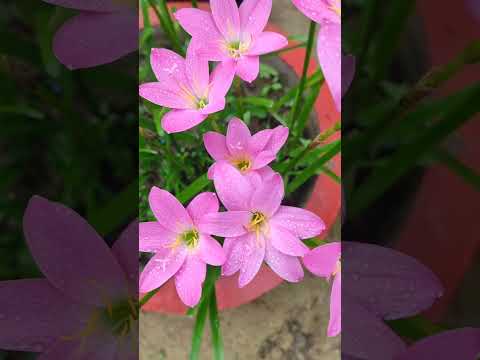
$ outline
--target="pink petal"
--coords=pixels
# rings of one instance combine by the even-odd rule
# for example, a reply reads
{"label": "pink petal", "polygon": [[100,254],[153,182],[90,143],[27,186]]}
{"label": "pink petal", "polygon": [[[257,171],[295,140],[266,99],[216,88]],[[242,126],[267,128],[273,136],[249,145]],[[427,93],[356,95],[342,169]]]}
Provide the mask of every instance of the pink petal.
{"label": "pink petal", "polygon": [[234,0],[211,0],[210,5],[215,23],[217,27],[227,41],[234,41],[239,40],[240,24],[240,17],[239,13],[238,8]]}
{"label": "pink petal", "polygon": [[422,339],[414,344],[404,352],[394,359],[397,360],[421,360],[430,359],[441,360],[464,359],[477,359],[480,352],[480,329],[476,328],[462,328],[447,331],[428,337]]}
{"label": "pink petal", "polygon": [[262,151],[268,143],[273,133],[274,132],[270,129],[266,129],[260,131],[256,133],[251,137],[249,142],[248,149],[251,154],[255,155]]}
{"label": "pink petal", "polygon": [[190,129],[196,126],[204,121],[208,117],[195,110],[173,110],[164,115],[162,119],[162,128],[168,133],[173,133],[182,132]]}
{"label": "pink petal", "polygon": [[187,207],[187,210],[194,223],[197,223],[205,214],[212,213],[217,213],[219,210],[219,202],[217,197],[215,193],[209,192],[203,192],[198,195],[191,201]]}
{"label": "pink petal", "polygon": [[240,20],[242,32],[247,33],[254,35],[261,33],[266,26],[271,12],[272,6],[272,0],[244,0],[240,6],[239,11],[240,16]]}
{"label": "pink petal", "polygon": [[174,242],[178,234],[162,226],[157,222],[141,222],[138,226],[138,237],[139,241],[138,246],[138,250],[141,252],[156,252],[161,249]]}
{"label": "pink petal", "polygon": [[248,242],[251,235],[251,233],[248,233],[239,237],[235,237],[225,238],[224,244],[223,246],[226,257],[226,261],[222,266],[222,276],[230,276],[239,271],[244,261],[246,252],[245,250],[245,246]]}
{"label": "pink petal", "polygon": [[150,63],[153,71],[158,81],[161,82],[168,80],[176,80],[177,83],[187,84],[185,60],[181,56],[170,50],[162,48],[161,49],[153,48],[150,55]]}
{"label": "pink petal", "polygon": [[58,337],[74,333],[89,316],[92,308],[72,301],[49,283],[47,279],[25,279],[27,280],[4,281],[0,282],[0,338],[0,348],[4,350],[41,352],[53,344]]}
{"label": "pink petal", "polygon": [[260,239],[256,239],[256,236],[253,232],[252,235],[247,238],[244,247],[244,260],[240,269],[239,281],[238,284],[240,288],[242,288],[252,281],[260,269],[261,266],[265,257],[265,241],[260,235]]}
{"label": "pink petal", "polygon": [[342,242],[342,254],[343,262],[349,266],[343,269],[343,277],[348,285],[344,287],[345,293],[363,303],[367,310],[382,318],[390,320],[412,316],[430,307],[443,293],[442,285],[436,275],[428,268],[415,259],[392,249],[370,244],[350,242]]}
{"label": "pink petal", "polygon": [[258,174],[257,170],[250,170],[252,171],[248,171],[242,175],[246,178],[247,178],[253,188],[257,188],[257,187],[261,186],[262,182],[262,177]]}
{"label": "pink petal", "polygon": [[226,211],[228,212],[211,213],[204,216],[201,219],[197,224],[198,227],[202,233],[225,237],[230,237],[239,236],[244,234],[248,231],[244,228],[250,221],[251,217],[251,213],[247,211]]}
{"label": "pink petal", "polygon": [[252,197],[253,189],[250,182],[234,167],[227,163],[219,162],[215,168],[214,179],[214,183],[217,194],[224,206],[229,210],[250,210],[250,198]]}
{"label": "pink petal", "polygon": [[280,34],[273,32],[263,32],[254,38],[253,44],[248,51],[248,55],[255,56],[262,55],[276,51],[282,49],[288,45],[288,39],[284,36]]}
{"label": "pink petal", "polygon": [[198,304],[202,293],[202,283],[204,282],[206,275],[206,264],[196,256],[188,256],[183,265],[175,276],[175,284],[177,292],[182,302],[189,307],[193,307]]}
{"label": "pink petal", "polygon": [[139,88],[139,95],[152,103],[162,106],[174,109],[188,109],[192,107],[192,103],[184,97],[181,90],[175,80],[171,79],[168,79],[162,82],[154,82],[141,84]]}
{"label": "pink petal", "polygon": [[263,181],[270,181],[272,177],[276,175],[277,174],[273,169],[268,166],[266,166],[262,168],[254,171],[260,176],[262,182]]}
{"label": "pink petal", "polygon": [[327,336],[331,337],[337,336],[341,330],[341,272],[335,276],[332,287],[331,291],[330,304],[330,317],[328,326],[327,331]]}
{"label": "pink petal", "polygon": [[217,162],[213,164],[209,167],[209,168],[207,172],[207,175],[208,179],[213,180],[216,166],[219,163]]}
{"label": "pink petal", "polygon": [[251,135],[250,131],[243,121],[235,117],[233,117],[229,122],[227,130],[226,140],[226,144],[229,151],[232,155],[245,153],[247,151]]}
{"label": "pink petal", "polygon": [[265,260],[269,267],[278,275],[284,279],[290,282],[298,282],[302,280],[304,276],[304,273],[300,262],[297,257],[284,254],[276,249],[267,241]]}
{"label": "pink petal", "polygon": [[323,245],[319,246],[314,249],[304,256],[303,261],[308,270],[320,277],[329,278],[333,273],[336,269],[337,263],[340,259],[341,253],[341,244],[338,242],[333,242]]}
{"label": "pink petal", "polygon": [[206,116],[213,113],[221,111],[225,108],[226,103],[226,99],[224,98],[221,98],[217,99],[210,100],[207,106],[199,111],[199,113]]}
{"label": "pink petal", "polygon": [[353,80],[355,73],[356,61],[354,56],[350,55],[343,56],[342,54],[342,97],[344,96],[351,84]]}
{"label": "pink petal", "polygon": [[250,83],[254,81],[258,77],[259,71],[260,62],[259,60],[259,56],[248,56],[243,56],[243,57],[237,61],[237,65],[236,74],[243,80]]}
{"label": "pink petal", "polygon": [[255,156],[252,166],[252,170],[256,170],[264,167],[276,159],[276,154],[275,154],[270,151],[262,151]]}
{"label": "pink petal", "polygon": [[121,9],[120,2],[116,3],[111,0],[43,0],[44,2],[55,5],[73,9],[86,11],[99,12],[112,12]]}
{"label": "pink petal", "polygon": [[321,26],[318,39],[317,50],[319,60],[324,76],[336,105],[338,111],[341,112],[341,31],[341,27],[337,24],[328,23]]}
{"label": "pink petal", "polygon": [[140,293],[145,293],[151,291],[160,287],[174,275],[179,271],[185,260],[188,252],[183,248],[178,248],[172,249],[168,248],[164,248],[151,258],[140,275],[139,286]]}
{"label": "pink petal", "polygon": [[209,70],[208,60],[199,56],[197,53],[197,46],[195,42],[191,42],[187,50],[185,64],[185,73],[188,79],[190,86],[198,98],[202,98],[207,96],[210,77]]}
{"label": "pink petal", "polygon": [[273,152],[271,153],[277,154],[286,142],[288,138],[289,134],[289,130],[287,127],[283,126],[278,126],[272,130],[272,134],[270,139],[269,141],[265,146],[263,150],[267,150]]}
{"label": "pink petal", "polygon": [[[318,23],[322,23],[325,21],[340,23],[340,19],[339,15],[334,12],[333,10],[329,9],[329,5],[328,1],[320,0],[307,0],[309,1],[301,0],[292,0],[293,4],[306,16],[312,20]],[[340,6],[340,0],[333,0],[332,3],[336,1],[338,6]]]}
{"label": "pink petal", "polygon": [[29,201],[23,220],[24,233],[31,253],[42,272],[55,287],[65,294],[76,300],[86,304],[99,305],[104,305],[106,297],[111,301],[128,297],[128,287],[124,273],[111,251],[104,241],[86,221],[77,213],[61,204],[49,201],[38,196],[33,196]]}
{"label": "pink petal", "polygon": [[178,234],[187,229],[193,226],[192,220],[187,211],[179,201],[171,194],[169,192],[154,186],[149,193],[149,204],[152,211],[161,226]]}
{"label": "pink petal", "polygon": [[136,220],[129,224],[127,228],[123,231],[115,242],[112,247],[112,251],[123,270],[128,280],[130,292],[131,295],[138,296],[138,262],[139,240],[139,222]]}
{"label": "pink petal", "polygon": [[67,20],[56,33],[53,40],[53,51],[60,62],[70,69],[87,68],[104,64],[110,63],[138,49],[138,36],[131,30],[134,26],[138,26],[138,18],[134,12],[128,10],[123,12],[103,13],[82,13]]}
{"label": "pink petal", "polygon": [[198,49],[197,54],[202,57],[210,61],[228,61],[231,59],[226,51],[222,46],[223,38],[215,39],[206,39],[192,38],[191,42],[200,42],[201,44]]}
{"label": "pink petal", "polygon": [[210,80],[210,85],[211,87],[209,95],[209,100],[212,101],[219,98],[224,98],[230,89],[236,72],[236,64],[233,60],[228,60],[222,62],[217,65],[212,73]]}
{"label": "pink petal", "polygon": [[226,138],[224,135],[214,132],[209,131],[203,135],[203,141],[206,149],[209,154],[213,159],[218,161],[223,160],[230,156],[229,152],[226,145]]}
{"label": "pink petal", "polygon": [[201,233],[201,237],[199,245],[199,255],[202,260],[208,264],[216,266],[221,266],[225,261],[226,257],[223,249],[219,242],[212,237]]}
{"label": "pink petal", "polygon": [[278,209],[283,199],[284,195],[284,184],[281,175],[277,174],[268,180],[263,182],[260,186],[256,187],[250,202],[250,207],[253,211],[257,211],[261,212],[269,217],[273,215]]}
{"label": "pink petal", "polygon": [[302,239],[312,238],[322,233],[325,229],[325,224],[317,215],[307,210],[299,208],[287,206],[281,206],[274,216],[271,220],[272,222],[281,226],[292,232],[298,237]]}
{"label": "pink petal", "polygon": [[209,12],[197,9],[191,8],[187,8],[185,9],[181,9],[175,12],[174,16],[186,32],[190,34],[193,38],[197,38],[201,40],[210,39],[221,39],[222,37],[214,21],[212,16]]}
{"label": "pink petal", "polygon": [[310,251],[309,249],[302,241],[287,230],[279,226],[270,226],[270,233],[268,234],[268,238],[275,249],[287,255],[294,256],[303,256]]}

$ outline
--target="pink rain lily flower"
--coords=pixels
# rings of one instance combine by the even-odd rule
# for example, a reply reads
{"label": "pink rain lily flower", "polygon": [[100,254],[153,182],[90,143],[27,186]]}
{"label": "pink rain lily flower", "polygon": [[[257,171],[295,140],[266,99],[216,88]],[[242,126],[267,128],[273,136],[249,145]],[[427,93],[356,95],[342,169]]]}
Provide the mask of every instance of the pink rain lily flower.
{"label": "pink rain lily flower", "polygon": [[160,287],[173,276],[178,294],[184,304],[192,308],[199,302],[202,292],[202,287],[206,274],[206,264],[219,266],[225,262],[225,254],[220,244],[211,236],[211,232],[203,226],[203,218],[211,214],[216,214],[219,209],[219,203],[215,193],[202,193],[196,196],[185,209],[177,199],[167,191],[153,187],[149,196],[150,207],[156,218],[157,222],[141,222],[139,229],[139,250],[143,252],[154,252],[155,254],[145,267],[140,277],[140,292],[145,293]]}
{"label": "pink rain lily flower", "polygon": [[138,49],[138,33],[133,31],[138,25],[138,16],[136,10],[135,3],[131,0],[42,0],[48,3],[81,11],[80,13],[66,21],[55,34],[53,41],[53,51],[60,62],[70,69],[88,68],[110,63]]}
{"label": "pink rain lily flower", "polygon": [[271,269],[286,281],[297,282],[303,278],[304,272],[298,257],[306,254],[309,250],[300,239],[311,238],[321,233],[326,228],[323,222],[315,213],[299,208],[280,205],[284,196],[284,184],[280,175],[276,174],[263,181],[259,176],[254,183],[242,175],[239,170],[227,163],[220,163],[216,168],[214,175],[214,182],[217,194],[228,211],[208,214],[203,219],[203,229],[215,235],[226,237],[224,247],[227,258],[222,268],[222,274],[227,277],[239,271],[239,287],[244,287],[253,279],[259,270],[264,260]]}
{"label": "pink rain lily flower", "polygon": [[279,126],[274,129],[268,129],[260,131],[252,136],[247,126],[239,118],[232,118],[229,123],[226,136],[215,132],[207,132],[203,137],[204,143],[208,152],[215,162],[209,169],[208,176],[212,180],[214,177],[215,169],[219,164],[228,163],[232,165],[240,171],[243,175],[248,176],[257,174],[261,176],[266,177],[274,175],[273,170],[267,165],[271,162],[276,159],[277,154],[288,138],[289,131],[287,127]]}
{"label": "pink rain lily flower", "polygon": [[328,279],[334,276],[331,293],[330,304],[330,318],[327,331],[327,335],[331,337],[336,336],[340,333],[341,329],[341,264],[340,260],[341,250],[341,244],[338,242],[335,242],[317,247],[304,256],[303,261],[308,270],[320,277],[324,277]]}
{"label": "pink rain lily flower", "polygon": [[318,57],[324,76],[329,87],[336,105],[338,111],[341,111],[341,95],[342,90],[341,81],[341,4],[341,0],[292,0],[293,3],[301,12],[312,20],[320,24],[320,28],[317,46]]}
{"label": "pink rain lily flower", "polygon": [[134,222],[123,232],[111,249],[87,222],[72,210],[60,204],[36,196],[31,199],[25,212],[23,224],[25,236],[32,255],[45,278],[8,281],[0,281],[0,348],[15,351],[27,351],[41,353],[38,359],[47,360],[67,359],[132,360],[138,358],[138,311],[137,307],[138,285],[138,256],[132,256],[136,253],[138,234],[138,223]]}
{"label": "pink rain lily flower", "polygon": [[275,32],[263,31],[267,24],[272,9],[272,0],[244,0],[239,8],[234,0],[210,0],[211,13],[196,9],[181,9],[175,13],[175,17],[181,25],[192,37],[192,41],[199,43],[199,53],[212,61],[220,61],[226,63],[233,63],[236,69],[236,74],[245,81],[250,82],[256,79],[259,73],[259,56],[281,49],[288,44],[288,40],[283,36]]}
{"label": "pink rain lily flower", "polygon": [[199,57],[191,42],[185,59],[168,49],[152,49],[150,59],[152,68],[158,82],[145,83],[140,86],[139,92],[140,96],[156,104],[173,109],[162,118],[162,127],[168,133],[173,133],[185,131],[201,123],[211,114],[223,110],[225,106],[225,97],[232,83],[235,69],[231,64],[219,64],[210,77],[209,72],[208,61]]}

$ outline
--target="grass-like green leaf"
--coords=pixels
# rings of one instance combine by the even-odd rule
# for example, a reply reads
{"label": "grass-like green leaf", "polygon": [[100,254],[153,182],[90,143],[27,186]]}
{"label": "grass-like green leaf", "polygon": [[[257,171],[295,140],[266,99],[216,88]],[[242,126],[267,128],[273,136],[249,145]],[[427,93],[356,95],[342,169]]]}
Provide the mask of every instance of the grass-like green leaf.
{"label": "grass-like green leaf", "polygon": [[224,360],[224,348],[222,336],[221,334],[220,323],[217,304],[216,293],[214,286],[211,292],[211,297],[209,305],[209,316],[211,329],[212,343],[213,350],[214,354],[214,360]]}

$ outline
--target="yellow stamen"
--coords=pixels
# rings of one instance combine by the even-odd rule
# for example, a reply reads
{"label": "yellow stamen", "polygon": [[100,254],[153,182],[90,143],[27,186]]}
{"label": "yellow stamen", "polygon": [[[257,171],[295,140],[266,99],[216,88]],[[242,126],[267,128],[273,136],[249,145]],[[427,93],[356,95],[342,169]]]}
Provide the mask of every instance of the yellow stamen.
{"label": "yellow stamen", "polygon": [[250,160],[246,158],[240,158],[232,161],[233,165],[239,170],[242,172],[245,172],[251,169],[252,164]]}
{"label": "yellow stamen", "polygon": [[264,234],[268,233],[269,230],[267,220],[265,215],[260,212],[254,212],[252,215],[251,221],[247,227],[247,230],[251,232],[255,232],[256,238],[256,242],[260,247],[261,241],[261,235]]}

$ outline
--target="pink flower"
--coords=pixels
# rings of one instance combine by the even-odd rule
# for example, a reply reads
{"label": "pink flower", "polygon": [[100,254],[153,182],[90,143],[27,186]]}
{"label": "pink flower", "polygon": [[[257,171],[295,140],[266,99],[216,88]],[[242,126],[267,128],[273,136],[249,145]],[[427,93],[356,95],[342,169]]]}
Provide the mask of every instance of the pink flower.
{"label": "pink flower", "polygon": [[78,10],[80,14],[68,19],[55,34],[53,41],[53,51],[60,62],[70,69],[87,68],[110,63],[138,49],[138,33],[132,30],[138,27],[138,16],[134,5],[127,5],[127,0],[42,0],[48,3]]}
{"label": "pink flower", "polygon": [[176,18],[184,29],[192,36],[192,41],[199,43],[199,53],[209,60],[235,63],[236,74],[245,81],[251,82],[257,78],[259,71],[259,55],[270,53],[286,46],[289,42],[284,36],[273,32],[263,31],[268,21],[272,6],[272,0],[244,0],[239,9],[234,0],[210,0],[212,13],[196,9],[182,9],[175,13]]}
{"label": "pink flower", "polygon": [[283,126],[279,126],[274,129],[267,129],[259,132],[252,136],[247,126],[239,118],[232,118],[229,123],[226,136],[215,132],[207,132],[203,137],[205,146],[208,152],[216,162],[210,168],[208,172],[208,177],[213,180],[215,169],[218,165],[224,163],[229,163],[239,170],[242,174],[246,176],[258,174],[264,177],[274,175],[273,170],[266,165],[276,159],[277,153],[287,140],[289,129]]}
{"label": "pink flower", "polygon": [[235,69],[232,64],[219,64],[210,77],[209,72],[208,61],[197,56],[195,48],[191,43],[187,51],[186,60],[168,49],[152,49],[150,62],[158,81],[141,85],[139,91],[140,96],[156,104],[174,109],[166,114],[162,120],[162,127],[168,133],[181,132],[190,129],[204,121],[209,114],[223,110],[225,106],[225,97],[232,83]]}
{"label": "pink flower", "polygon": [[341,0],[292,0],[293,3],[304,15],[321,25],[317,45],[317,51],[319,60],[324,76],[329,87],[338,110],[341,111],[341,95],[342,90],[341,81]]}
{"label": "pink flower", "polygon": [[138,291],[138,260],[137,254],[138,223],[134,222],[123,232],[111,249],[87,222],[75,212],[60,204],[35,196],[30,200],[24,216],[23,224],[25,236],[32,255],[45,278],[4,281],[0,282],[0,348],[15,351],[28,351],[41,353],[40,359],[90,359],[95,360],[132,359],[137,356],[138,332],[138,312],[136,306]]}
{"label": "pink flower", "polygon": [[199,302],[206,273],[206,264],[221,266],[225,260],[225,254],[220,244],[210,236],[211,232],[202,226],[202,218],[209,214],[217,214],[219,207],[218,199],[214,193],[202,193],[196,196],[185,209],[181,203],[167,191],[153,187],[149,196],[150,207],[156,218],[157,222],[141,222],[139,229],[139,250],[143,252],[155,252],[154,256],[145,267],[140,277],[140,292],[144,293],[160,287],[174,275],[176,288],[181,300],[188,306],[193,307]]}
{"label": "pink flower", "polygon": [[330,302],[330,318],[327,331],[327,335],[331,337],[338,335],[341,330],[341,264],[340,260],[341,250],[341,245],[338,241],[317,247],[304,256],[303,261],[308,270],[320,277],[324,277],[328,279],[333,276],[334,278],[332,286]]}
{"label": "pink flower", "polygon": [[304,209],[280,205],[284,195],[284,185],[280,175],[276,174],[265,180],[257,179],[258,183],[253,183],[245,177],[234,167],[225,162],[217,165],[214,174],[214,182],[217,194],[228,211],[208,214],[202,220],[202,228],[215,235],[226,237],[224,244],[227,259],[222,268],[222,274],[228,276],[240,271],[239,280],[239,287],[244,287],[253,279],[259,270],[264,260],[274,272],[284,279],[291,282],[299,282],[303,277],[303,270],[298,257],[306,254],[309,250],[300,239],[309,238],[320,234],[325,228],[323,221],[316,215]]}

